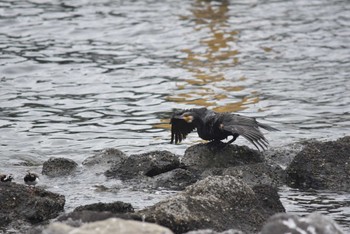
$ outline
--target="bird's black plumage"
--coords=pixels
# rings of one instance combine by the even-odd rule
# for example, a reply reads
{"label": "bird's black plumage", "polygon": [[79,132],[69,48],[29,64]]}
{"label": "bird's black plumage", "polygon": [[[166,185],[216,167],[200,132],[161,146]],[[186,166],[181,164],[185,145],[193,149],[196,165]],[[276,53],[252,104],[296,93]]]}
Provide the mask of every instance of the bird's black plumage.
{"label": "bird's black plumage", "polygon": [[229,113],[219,113],[203,108],[195,108],[193,109],[175,111],[171,118],[171,143],[178,143],[185,139],[187,135],[195,129],[197,130],[199,137],[205,140],[221,140],[225,139],[229,136],[233,137],[228,143],[235,141],[237,137],[241,135],[253,144],[258,149],[266,149],[269,143],[262,133],[259,128],[262,128],[269,131],[277,131],[279,130],[268,125],[257,122],[255,118]]}

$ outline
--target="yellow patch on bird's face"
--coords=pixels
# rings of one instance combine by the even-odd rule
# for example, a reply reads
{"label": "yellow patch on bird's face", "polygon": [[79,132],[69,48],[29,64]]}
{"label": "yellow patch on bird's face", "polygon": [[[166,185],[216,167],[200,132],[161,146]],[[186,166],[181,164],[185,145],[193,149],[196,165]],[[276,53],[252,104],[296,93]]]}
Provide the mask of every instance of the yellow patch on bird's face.
{"label": "yellow patch on bird's face", "polygon": [[185,114],[182,116],[184,120],[188,123],[192,123],[193,119],[193,116],[189,114]]}

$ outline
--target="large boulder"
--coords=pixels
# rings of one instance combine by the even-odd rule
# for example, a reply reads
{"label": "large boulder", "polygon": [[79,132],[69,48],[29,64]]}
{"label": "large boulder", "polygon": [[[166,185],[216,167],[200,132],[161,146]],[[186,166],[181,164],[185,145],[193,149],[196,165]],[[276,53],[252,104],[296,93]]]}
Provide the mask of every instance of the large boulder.
{"label": "large boulder", "polygon": [[43,232],[45,234],[65,234],[69,233],[82,234],[112,234],[116,233],[121,234],[173,234],[169,229],[160,226],[156,224],[141,222],[140,221],[126,220],[115,218],[111,218],[106,220],[89,223],[84,224],[79,227],[73,227],[63,223],[58,223],[58,222],[50,224]]}
{"label": "large boulder", "polygon": [[282,213],[280,214],[276,214],[269,218],[268,222],[266,223],[262,229],[261,234],[271,234],[292,233],[290,234],[298,233],[313,234],[311,233],[320,234],[342,234],[344,233],[338,225],[334,221],[327,217],[317,213],[313,213],[305,217],[300,217],[296,215],[290,214]]}
{"label": "large boulder", "polygon": [[42,174],[45,175],[52,177],[65,176],[72,174],[76,169],[78,165],[77,163],[70,159],[64,158],[49,158],[49,160],[45,161],[43,164],[42,170]]}
{"label": "large boulder", "polygon": [[0,228],[5,227],[13,222],[14,223],[23,222],[32,224],[36,224],[57,217],[59,213],[63,211],[65,202],[65,196],[54,193],[38,188],[34,188],[20,184],[13,183],[9,182],[10,183],[0,183],[0,215],[1,219],[0,224]]}
{"label": "large boulder", "polygon": [[193,145],[186,150],[184,155],[181,160],[182,166],[196,174],[199,178],[204,178],[208,176],[221,175],[230,175],[242,178],[247,183],[252,186],[260,184],[267,184],[275,186],[281,185],[284,181],[284,172],[279,165],[267,163],[261,153],[245,146],[230,145],[220,142],[209,142],[211,143]]}
{"label": "large boulder", "polygon": [[153,186],[155,189],[164,188],[175,190],[183,190],[188,186],[196,182],[198,179],[196,175],[190,171],[182,168],[179,168],[163,173],[153,177]]}
{"label": "large boulder", "polygon": [[350,137],[344,137],[336,141],[322,142],[318,142],[316,141],[307,143],[306,145],[300,153],[296,155],[294,159],[287,169],[287,184],[292,187],[303,188],[324,189],[341,190],[350,191]]}
{"label": "large boulder", "polygon": [[207,168],[225,168],[235,166],[264,162],[262,155],[258,151],[250,149],[246,146],[242,146],[227,144],[220,142],[212,142],[204,144],[199,144],[191,146],[186,150],[181,162],[185,167],[201,171]]}
{"label": "large boulder", "polygon": [[125,180],[140,177],[152,177],[158,175],[162,173],[167,172],[179,167],[180,163],[178,156],[168,151],[154,151],[146,153],[131,155],[125,159],[118,163],[113,164],[110,169],[105,172],[106,177],[115,177],[120,178]]}
{"label": "large boulder", "polygon": [[[262,198],[250,187],[242,181],[232,176],[216,176],[212,177],[208,177],[194,184],[187,187],[185,191],[181,192],[165,201],[161,202],[137,212],[141,216],[145,217],[146,221],[154,222],[167,227],[176,233],[183,233],[192,230],[211,228],[216,231],[222,231],[234,228],[240,230],[250,233],[258,231],[269,216],[275,213],[284,211],[283,207],[275,190],[271,189],[269,197],[276,198],[274,201],[271,200],[265,203],[259,200]],[[264,206],[268,204],[269,208]]]}

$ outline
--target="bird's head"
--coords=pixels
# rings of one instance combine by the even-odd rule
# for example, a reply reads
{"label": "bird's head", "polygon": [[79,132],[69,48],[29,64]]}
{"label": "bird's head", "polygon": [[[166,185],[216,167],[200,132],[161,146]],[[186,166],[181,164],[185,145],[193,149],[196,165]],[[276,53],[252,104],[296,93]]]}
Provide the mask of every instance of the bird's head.
{"label": "bird's head", "polygon": [[184,121],[188,123],[192,123],[195,117],[194,117],[193,113],[189,112],[186,112],[179,116],[179,119],[183,119]]}

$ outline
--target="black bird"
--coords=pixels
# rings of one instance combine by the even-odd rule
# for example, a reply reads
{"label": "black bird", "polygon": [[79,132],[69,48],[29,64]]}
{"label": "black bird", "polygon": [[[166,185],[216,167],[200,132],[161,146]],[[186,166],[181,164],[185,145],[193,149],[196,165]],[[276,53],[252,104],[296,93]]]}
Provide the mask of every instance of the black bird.
{"label": "black bird", "polygon": [[177,111],[172,115],[170,123],[171,123],[171,143],[178,143],[185,139],[187,135],[195,129],[196,129],[200,138],[211,141],[220,141],[227,138],[229,136],[234,137],[226,143],[230,144],[235,141],[238,136],[241,135],[253,144],[258,150],[267,148],[268,142],[258,127],[271,131],[279,131],[279,130],[268,125],[257,122],[255,118],[243,116],[237,114],[227,113],[219,113],[203,108],[193,108],[195,109],[181,110]]}
{"label": "black bird", "polygon": [[14,179],[12,174],[7,175],[5,174],[0,174],[0,181],[3,182],[10,182]]}
{"label": "black bird", "polygon": [[24,178],[24,182],[28,185],[32,185],[34,186],[38,183],[39,179],[39,176],[36,174],[29,171],[28,171]]}

